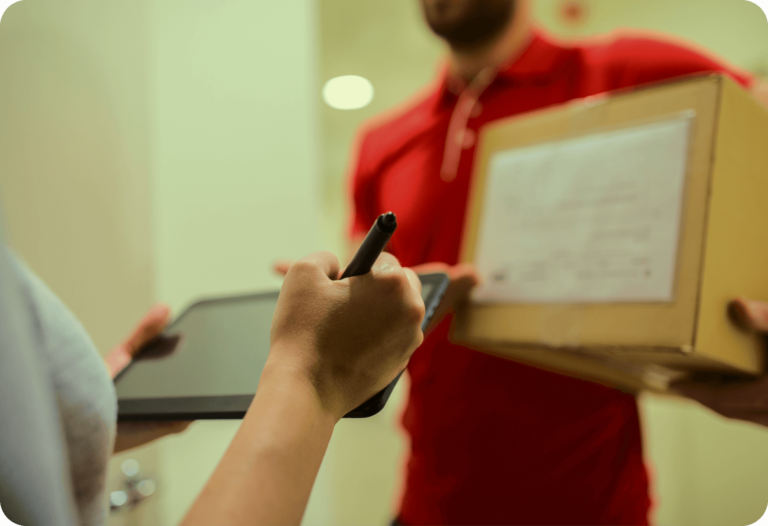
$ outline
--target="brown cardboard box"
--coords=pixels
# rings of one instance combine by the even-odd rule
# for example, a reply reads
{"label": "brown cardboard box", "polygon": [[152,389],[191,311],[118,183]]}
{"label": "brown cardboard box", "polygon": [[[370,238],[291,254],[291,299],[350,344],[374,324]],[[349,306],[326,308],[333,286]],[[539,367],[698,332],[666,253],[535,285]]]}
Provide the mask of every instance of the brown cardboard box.
{"label": "brown cardboard box", "polygon": [[483,131],[477,157],[461,260],[474,263],[485,203],[489,160],[494,153],[662,121],[687,112],[691,116],[687,164],[681,204],[679,233],[674,274],[674,292],[671,301],[592,303],[470,303],[457,314],[453,330],[454,340],[483,351],[563,373],[624,388],[665,390],[669,380],[692,371],[717,371],[757,376],[764,370],[765,360],[761,339],[735,327],[725,314],[729,300],[739,296],[768,299],[768,112],[731,79],[718,75],[707,75],[571,103],[496,122]]}

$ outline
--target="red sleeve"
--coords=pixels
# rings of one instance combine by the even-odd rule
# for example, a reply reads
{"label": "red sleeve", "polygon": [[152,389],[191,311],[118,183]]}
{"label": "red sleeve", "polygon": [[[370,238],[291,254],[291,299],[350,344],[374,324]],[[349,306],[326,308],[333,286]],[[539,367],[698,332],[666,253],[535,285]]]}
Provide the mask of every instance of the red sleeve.
{"label": "red sleeve", "polygon": [[609,46],[607,58],[611,63],[614,74],[614,81],[618,83],[617,89],[666,80],[677,77],[708,72],[714,73],[718,72],[726,74],[746,88],[751,87],[754,78],[747,73],[713,56],[705,50],[699,49],[692,45],[682,45],[664,40],[648,38],[619,38]]}
{"label": "red sleeve", "polygon": [[349,189],[351,205],[351,218],[348,233],[350,239],[366,235],[376,217],[375,213],[376,207],[376,185],[374,161],[371,156],[370,143],[370,135],[362,132],[356,142],[356,156],[353,160],[349,183]]}

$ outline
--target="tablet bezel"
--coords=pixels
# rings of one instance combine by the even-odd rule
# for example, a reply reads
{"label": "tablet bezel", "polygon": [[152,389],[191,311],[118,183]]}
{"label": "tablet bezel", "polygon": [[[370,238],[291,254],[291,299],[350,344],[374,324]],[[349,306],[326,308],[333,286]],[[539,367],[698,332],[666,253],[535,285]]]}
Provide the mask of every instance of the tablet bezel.
{"label": "tablet bezel", "polygon": [[[242,419],[256,394],[246,395],[235,395],[184,397],[142,398],[118,399],[118,422],[143,421],[182,421],[228,419]],[[426,311],[421,330],[426,329],[450,282],[448,275],[441,273],[419,275],[422,285],[429,284],[433,287],[425,301]],[[264,293],[250,294],[206,299],[192,303],[168,327],[165,332],[170,334],[176,324],[193,309],[201,305],[257,299],[276,298],[280,295],[278,291]],[[115,384],[131,369],[131,363],[115,377]]]}

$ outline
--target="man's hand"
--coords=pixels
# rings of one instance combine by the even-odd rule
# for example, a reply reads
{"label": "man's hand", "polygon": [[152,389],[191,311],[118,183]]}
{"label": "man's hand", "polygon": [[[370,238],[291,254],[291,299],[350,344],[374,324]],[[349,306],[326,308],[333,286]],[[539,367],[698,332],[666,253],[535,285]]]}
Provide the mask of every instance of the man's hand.
{"label": "man's hand", "polygon": [[[460,264],[453,266],[442,263],[429,263],[412,267],[415,274],[444,273],[448,275],[450,282],[445,294],[431,321],[425,332],[426,335],[443,320],[445,316],[468,298],[471,291],[478,283],[479,279],[473,266],[469,264]],[[286,275],[292,264],[292,260],[279,260],[273,264],[273,269],[277,274]]]}
{"label": "man's hand", "polygon": [[[768,375],[755,379],[748,379],[708,374],[699,374],[692,379],[672,384],[672,389],[699,402],[725,417],[747,421],[768,426]],[[744,299],[738,299],[731,303],[729,311],[735,323],[742,325],[745,329],[768,335],[768,303]]]}
{"label": "man's hand", "polygon": [[411,268],[418,274],[422,274],[435,273],[439,272],[448,275],[450,282],[443,298],[440,304],[436,310],[425,332],[428,333],[433,329],[451,312],[462,303],[467,300],[472,289],[478,284],[479,280],[473,265],[469,264],[459,264],[452,266],[442,263],[429,263],[420,265]]}
{"label": "man's hand", "polygon": [[388,385],[405,367],[412,353],[424,339],[419,326],[424,314],[420,280],[412,270],[402,268],[392,255],[385,253],[381,255],[369,273],[339,281],[340,266],[336,257],[329,253],[319,252],[303,258],[289,267],[280,295],[272,325],[270,355],[263,374],[287,374],[307,380],[317,393],[321,402],[335,418],[340,418]]}
{"label": "man's hand", "polygon": [[[111,350],[105,358],[106,364],[110,374],[113,379],[124,369],[145,345],[160,334],[167,324],[170,317],[170,309],[167,305],[158,304],[151,308],[139,322],[128,338]],[[167,435],[184,431],[191,422],[124,422],[118,424],[114,452],[116,453],[142,445]]]}

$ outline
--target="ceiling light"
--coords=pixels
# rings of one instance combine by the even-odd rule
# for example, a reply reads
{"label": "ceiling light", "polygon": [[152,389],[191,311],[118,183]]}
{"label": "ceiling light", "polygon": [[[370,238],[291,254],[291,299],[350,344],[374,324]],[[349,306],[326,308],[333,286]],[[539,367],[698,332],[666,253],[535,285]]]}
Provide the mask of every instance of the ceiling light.
{"label": "ceiling light", "polygon": [[333,78],[327,81],[324,86],[322,92],[324,101],[332,108],[343,110],[352,110],[362,108],[370,104],[373,99],[374,93],[374,88],[370,81],[362,77],[353,75],[346,75]]}

